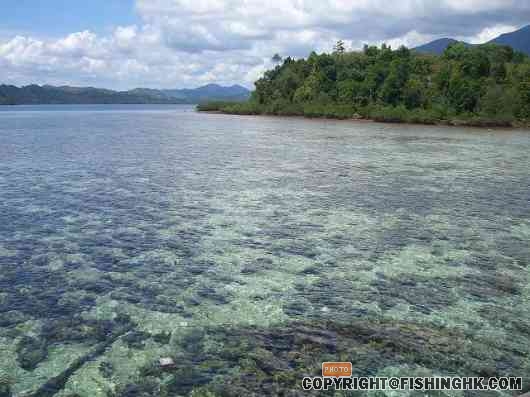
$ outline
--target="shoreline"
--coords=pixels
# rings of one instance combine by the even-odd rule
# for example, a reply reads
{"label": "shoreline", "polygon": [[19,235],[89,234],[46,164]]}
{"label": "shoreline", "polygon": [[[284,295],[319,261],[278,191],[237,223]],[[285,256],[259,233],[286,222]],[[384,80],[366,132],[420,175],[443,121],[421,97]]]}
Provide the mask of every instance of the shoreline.
{"label": "shoreline", "polygon": [[495,125],[483,125],[468,123],[463,120],[444,120],[434,123],[427,123],[404,121],[386,121],[376,120],[372,118],[350,118],[328,117],[324,116],[320,117],[316,116],[312,117],[301,115],[282,115],[261,113],[255,114],[235,113],[218,110],[202,110],[196,109],[197,113],[217,114],[224,115],[230,115],[248,117],[261,117],[297,119],[314,120],[324,120],[344,122],[372,123],[385,124],[391,124],[415,126],[435,126],[455,128],[455,127],[466,128],[472,128],[484,130],[519,130],[530,129],[530,124]]}

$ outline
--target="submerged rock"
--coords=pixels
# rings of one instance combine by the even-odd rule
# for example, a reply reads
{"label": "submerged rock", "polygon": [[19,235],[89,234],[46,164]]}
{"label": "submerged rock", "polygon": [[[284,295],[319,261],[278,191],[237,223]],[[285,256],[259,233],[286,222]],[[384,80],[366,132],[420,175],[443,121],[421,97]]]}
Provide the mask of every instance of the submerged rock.
{"label": "submerged rock", "polygon": [[27,321],[28,317],[23,313],[19,311],[14,310],[12,311],[6,312],[1,314],[0,319],[0,327],[9,327],[13,325]]}
{"label": "submerged rock", "polygon": [[12,389],[12,384],[14,383],[14,379],[4,376],[0,373],[0,397],[11,397],[13,396]]}
{"label": "submerged rock", "polygon": [[104,362],[101,362],[98,368],[99,371],[104,378],[109,379],[110,379],[112,375],[114,372],[114,367],[112,363],[106,361],[102,361]]}
{"label": "submerged rock", "polygon": [[17,360],[21,368],[26,370],[31,371],[36,368],[38,364],[46,359],[48,354],[47,346],[45,341],[32,337],[28,336],[24,336],[19,342],[16,349],[17,355]]}
{"label": "submerged rock", "polygon": [[7,384],[4,384],[0,383],[0,397],[11,397],[13,396],[11,388],[11,386]]}
{"label": "submerged rock", "polygon": [[142,349],[145,345],[145,340],[152,336],[148,333],[141,331],[137,330],[133,330],[121,338],[126,343],[129,348]]}
{"label": "submerged rock", "polygon": [[152,335],[153,340],[158,343],[164,345],[168,344],[170,341],[172,333],[170,332],[163,332],[156,334]]}
{"label": "submerged rock", "polygon": [[117,397],[149,397],[156,396],[160,395],[160,387],[159,383],[155,379],[149,378],[145,378],[141,383],[135,384],[129,384],[125,386],[117,393]]}

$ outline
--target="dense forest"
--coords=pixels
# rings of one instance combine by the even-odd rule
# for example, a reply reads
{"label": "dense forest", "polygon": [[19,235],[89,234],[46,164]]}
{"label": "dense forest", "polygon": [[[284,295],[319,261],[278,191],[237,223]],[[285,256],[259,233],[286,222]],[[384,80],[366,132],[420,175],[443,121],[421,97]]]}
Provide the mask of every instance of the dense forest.
{"label": "dense forest", "polygon": [[392,122],[439,123],[493,126],[526,125],[530,119],[530,59],[525,55],[507,46],[492,44],[469,46],[457,42],[451,45],[439,56],[419,53],[403,47],[393,50],[385,44],[380,47],[366,46],[360,52],[345,52],[343,43],[338,41],[332,54],[317,54],[313,51],[307,59],[296,60],[289,57],[279,61],[275,68],[266,72],[255,84],[255,89],[249,101],[233,104],[219,102],[200,105],[198,110],[216,110],[228,113],[247,114],[300,115],[310,117],[353,118],[363,118]]}

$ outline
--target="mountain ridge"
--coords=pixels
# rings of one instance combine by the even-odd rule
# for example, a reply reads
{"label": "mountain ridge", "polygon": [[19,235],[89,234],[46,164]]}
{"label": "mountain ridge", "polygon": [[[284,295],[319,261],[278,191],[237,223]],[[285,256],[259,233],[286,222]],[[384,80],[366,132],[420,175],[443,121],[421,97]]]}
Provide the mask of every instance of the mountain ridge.
{"label": "mountain ridge", "polygon": [[504,45],[509,45],[515,50],[522,52],[530,56],[530,24],[515,31],[503,34],[488,42],[489,43]]}
{"label": "mountain ridge", "polygon": [[450,38],[440,38],[416,47],[412,49],[421,53],[426,53],[438,55],[441,55],[449,45],[460,42],[465,44],[467,46],[472,45],[465,42]]}
{"label": "mountain ridge", "polygon": [[[530,24],[523,27],[512,32],[502,34],[497,37],[482,44],[496,44],[509,46],[518,51],[530,56]],[[413,50],[422,53],[441,55],[449,45],[458,42],[465,44],[466,46],[481,45],[479,44],[472,44],[452,38],[447,37],[443,38],[437,39],[413,48]]]}
{"label": "mountain ridge", "polygon": [[250,91],[241,85],[235,84],[228,87],[213,83],[191,89],[160,89],[140,88],[124,91],[119,91],[102,88],[61,85],[61,86],[29,84],[21,87],[4,84],[0,85],[0,105],[37,104],[181,104],[192,104],[214,100],[233,101],[246,100],[250,95]]}

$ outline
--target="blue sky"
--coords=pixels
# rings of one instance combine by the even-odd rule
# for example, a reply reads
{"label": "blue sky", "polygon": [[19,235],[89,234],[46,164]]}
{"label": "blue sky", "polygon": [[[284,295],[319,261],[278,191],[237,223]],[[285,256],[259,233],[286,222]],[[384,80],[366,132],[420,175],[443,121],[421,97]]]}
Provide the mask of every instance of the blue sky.
{"label": "blue sky", "polygon": [[481,43],[530,23],[530,2],[517,0],[320,0],[29,0],[0,0],[0,82],[17,85],[40,84],[94,86],[122,89],[141,87],[163,88],[194,87],[214,82],[225,85],[239,83],[251,88],[254,81],[272,66],[271,58],[276,52],[283,56],[304,57],[312,51],[329,51],[337,40],[344,40],[348,49],[359,49],[365,44],[380,44],[384,42],[394,47],[402,44],[413,47],[441,37],[451,37],[475,43]]}
{"label": "blue sky", "polygon": [[102,34],[114,25],[126,25],[138,23],[139,19],[134,10],[134,0],[129,0],[0,0],[0,28],[5,32],[14,32],[24,34],[35,34],[56,37],[70,33],[89,29]]}

